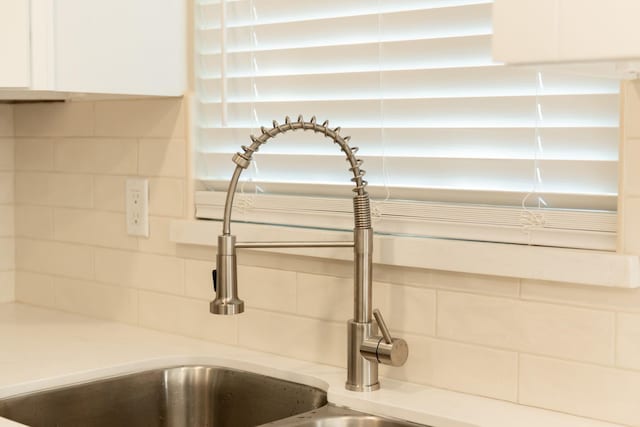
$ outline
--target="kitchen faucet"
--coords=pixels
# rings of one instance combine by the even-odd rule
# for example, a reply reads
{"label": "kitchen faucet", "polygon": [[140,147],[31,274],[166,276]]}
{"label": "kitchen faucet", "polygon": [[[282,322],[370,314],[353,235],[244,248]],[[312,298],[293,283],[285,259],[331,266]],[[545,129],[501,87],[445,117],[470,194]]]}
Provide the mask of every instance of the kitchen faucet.
{"label": "kitchen faucet", "polygon": [[[349,137],[341,137],[340,128],[330,129],[328,121],[318,125],[314,116],[308,123],[301,115],[295,122],[286,117],[284,125],[273,121],[273,128],[262,127],[260,137],[251,136],[251,146],[242,146],[243,152],[234,154],[233,161],[236,165],[227,191],[223,222],[223,233],[218,238],[216,270],[212,273],[216,297],[210,304],[210,313],[226,315],[238,314],[244,312],[244,302],[238,297],[236,248],[315,247],[352,247],[354,251],[354,318],[348,321],[348,352],[346,389],[354,391],[371,391],[379,389],[378,370],[379,363],[395,366],[403,366],[408,356],[408,347],[405,340],[392,337],[379,311],[372,309],[372,267],[373,233],[371,223],[370,202],[366,187],[367,183],[363,178],[365,171],[360,168],[363,160],[356,158],[358,147],[348,147]],[[354,208],[354,241],[282,242],[237,242],[230,230],[232,205],[240,175],[250,164],[253,155],[264,143],[280,134],[295,130],[312,131],[323,135],[339,145],[350,165],[348,169],[353,175],[351,181],[355,184],[353,200]],[[377,335],[380,328],[381,336]]]}

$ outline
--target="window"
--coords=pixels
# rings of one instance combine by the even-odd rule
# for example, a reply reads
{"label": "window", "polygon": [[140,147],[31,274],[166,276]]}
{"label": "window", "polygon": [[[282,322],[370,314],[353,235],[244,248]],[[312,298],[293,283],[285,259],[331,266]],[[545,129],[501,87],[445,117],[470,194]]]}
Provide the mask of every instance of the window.
{"label": "window", "polygon": [[[509,67],[494,63],[491,58],[491,1],[483,0],[226,0],[200,0],[197,9],[197,177],[204,190],[196,193],[197,217],[221,219],[227,185],[235,166],[230,157],[262,127],[300,115],[341,127],[364,162],[377,232],[512,243],[615,250],[619,81],[557,70]],[[320,136],[302,132],[282,135],[265,145],[244,174],[234,213],[234,220],[344,229],[352,228],[349,172],[338,148]]]}

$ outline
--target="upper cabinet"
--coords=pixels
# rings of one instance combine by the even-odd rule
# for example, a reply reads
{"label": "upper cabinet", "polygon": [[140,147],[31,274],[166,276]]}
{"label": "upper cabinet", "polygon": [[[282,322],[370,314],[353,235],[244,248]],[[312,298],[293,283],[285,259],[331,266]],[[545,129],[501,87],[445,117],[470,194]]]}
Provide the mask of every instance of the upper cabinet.
{"label": "upper cabinet", "polygon": [[105,95],[135,95],[178,96],[184,93],[186,86],[186,0],[1,0],[0,5],[0,56],[3,64],[0,68],[0,99],[62,99],[86,94]]}
{"label": "upper cabinet", "polygon": [[640,13],[640,0],[495,0],[493,7],[493,54],[496,61],[508,63],[525,64],[535,63],[606,62],[622,68],[638,66],[628,61],[640,60],[640,30],[638,24]]}
{"label": "upper cabinet", "polygon": [[29,35],[30,22],[29,5],[27,1],[17,0],[3,0],[0,4],[0,57],[2,60],[0,68],[0,86],[7,87],[25,88],[29,86],[31,74],[30,71],[30,33]]}

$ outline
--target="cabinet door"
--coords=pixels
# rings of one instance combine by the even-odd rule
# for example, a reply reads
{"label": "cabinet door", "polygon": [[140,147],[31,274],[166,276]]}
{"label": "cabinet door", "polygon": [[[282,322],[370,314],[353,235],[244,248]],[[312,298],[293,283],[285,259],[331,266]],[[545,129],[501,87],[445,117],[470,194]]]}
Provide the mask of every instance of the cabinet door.
{"label": "cabinet door", "polygon": [[56,90],[70,92],[146,95],[182,95],[185,89],[186,37],[186,0],[57,0],[55,18]]}
{"label": "cabinet door", "polygon": [[640,0],[609,0],[605,1],[585,0],[495,0],[493,4],[493,55],[495,60],[508,63],[586,62],[626,60],[640,58],[640,34],[637,23],[640,12]]}
{"label": "cabinet door", "polygon": [[31,75],[30,70],[30,27],[29,0],[0,0],[0,88],[26,88],[30,86]]}

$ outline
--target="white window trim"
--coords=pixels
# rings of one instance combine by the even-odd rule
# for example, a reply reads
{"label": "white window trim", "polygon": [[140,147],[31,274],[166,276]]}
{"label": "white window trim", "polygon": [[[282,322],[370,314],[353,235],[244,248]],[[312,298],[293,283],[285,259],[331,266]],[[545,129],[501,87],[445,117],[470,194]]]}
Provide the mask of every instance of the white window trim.
{"label": "white window trim", "polygon": [[[440,270],[463,273],[498,276],[599,286],[623,288],[640,288],[640,258],[636,256],[599,251],[532,246],[416,237],[376,235],[374,239],[374,263],[387,265]],[[350,240],[353,233],[246,223],[232,223],[232,231],[240,241],[256,241],[255,236],[260,236],[260,240]],[[173,220],[170,229],[170,240],[174,243],[214,247],[221,230],[221,221],[191,220]],[[339,260],[352,260],[350,249],[298,249],[274,248],[262,251],[284,254],[291,254]]]}

